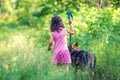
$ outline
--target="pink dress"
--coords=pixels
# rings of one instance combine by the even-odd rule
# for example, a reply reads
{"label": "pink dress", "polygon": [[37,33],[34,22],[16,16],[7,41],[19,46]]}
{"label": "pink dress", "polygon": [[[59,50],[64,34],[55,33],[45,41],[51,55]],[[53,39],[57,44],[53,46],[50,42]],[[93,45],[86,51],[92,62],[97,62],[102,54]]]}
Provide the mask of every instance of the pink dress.
{"label": "pink dress", "polygon": [[52,58],[52,64],[58,64],[56,63],[65,64],[70,64],[71,62],[71,58],[70,53],[68,49],[67,43],[66,32],[65,28],[61,29],[62,30],[52,32],[52,34],[54,42],[54,52]]}

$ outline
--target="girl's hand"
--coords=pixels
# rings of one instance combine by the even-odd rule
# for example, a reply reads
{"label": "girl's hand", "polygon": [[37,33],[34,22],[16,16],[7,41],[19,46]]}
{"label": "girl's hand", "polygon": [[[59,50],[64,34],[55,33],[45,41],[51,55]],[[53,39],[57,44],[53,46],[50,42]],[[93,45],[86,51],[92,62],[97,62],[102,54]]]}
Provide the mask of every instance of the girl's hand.
{"label": "girl's hand", "polygon": [[69,25],[73,24],[72,23],[72,20],[69,20]]}
{"label": "girl's hand", "polygon": [[49,47],[48,50],[49,51],[53,48]]}

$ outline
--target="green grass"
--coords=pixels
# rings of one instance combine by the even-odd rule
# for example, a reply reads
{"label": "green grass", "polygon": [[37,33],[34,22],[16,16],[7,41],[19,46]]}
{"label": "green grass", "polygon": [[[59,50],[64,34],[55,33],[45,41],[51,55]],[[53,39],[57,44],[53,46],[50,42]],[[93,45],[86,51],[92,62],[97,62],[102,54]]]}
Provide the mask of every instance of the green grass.
{"label": "green grass", "polygon": [[[26,26],[18,24],[15,22],[7,23],[1,26],[0,24],[0,80],[74,80],[74,70],[72,66],[70,64],[70,71],[68,72],[65,71],[65,67],[63,66],[60,68],[56,67],[51,64],[51,60],[53,52],[53,49],[50,53],[47,49],[49,38],[49,34],[50,18],[53,16],[50,14],[51,15],[47,15],[42,18],[34,18],[31,23],[30,26]],[[95,8],[90,8],[81,7],[81,8],[80,12],[73,12],[74,17],[74,21],[73,24],[75,29],[75,33],[73,36],[72,41],[73,43],[77,41],[79,44],[79,48],[85,50],[91,51],[94,52],[97,58],[96,73],[95,80],[120,80],[120,51],[120,45],[119,47],[120,41],[120,27],[119,29],[120,21],[120,15],[119,13],[120,9],[115,10],[108,8],[99,11]],[[81,71],[80,70],[77,74],[77,79],[80,80],[92,80],[89,72],[88,74],[83,76]],[[65,14],[66,13],[63,13],[59,14],[62,18],[65,25],[68,29],[68,25],[67,18]],[[67,36],[68,40],[69,40],[69,35]]]}
{"label": "green grass", "polygon": [[[70,71],[68,72],[65,71],[65,67],[64,66],[60,68],[57,67],[52,65],[51,62],[52,52],[54,51],[48,52],[47,49],[47,42],[43,40],[41,40],[41,36],[47,34],[40,34],[40,31],[36,28],[18,28],[10,29],[6,27],[7,28],[5,28],[1,30],[0,41],[0,79],[3,80],[73,80],[74,78],[74,70],[72,66],[70,66]],[[120,46],[115,42],[109,44],[105,44],[105,46],[103,42],[102,43],[98,45],[97,42],[98,44],[97,40],[94,40],[94,44],[93,41],[89,41],[89,43],[88,46],[84,45],[80,46],[79,47],[84,49],[93,51],[96,54],[97,58],[96,75],[95,79],[98,80],[108,80],[110,77],[110,80],[114,80],[112,79],[119,80],[120,78],[120,72],[119,74],[120,68],[119,69],[120,63],[119,64],[120,59],[119,55],[120,56],[119,52]],[[77,74],[77,78],[80,80],[92,80],[89,74],[83,76],[82,77],[81,72],[80,70]],[[92,43],[94,45],[89,45]]]}

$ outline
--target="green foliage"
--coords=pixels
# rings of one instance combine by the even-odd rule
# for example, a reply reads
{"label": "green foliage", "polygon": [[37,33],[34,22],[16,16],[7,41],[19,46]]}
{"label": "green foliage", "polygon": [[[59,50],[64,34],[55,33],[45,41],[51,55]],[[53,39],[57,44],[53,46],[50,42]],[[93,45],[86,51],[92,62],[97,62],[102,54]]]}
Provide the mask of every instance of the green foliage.
{"label": "green foliage", "polygon": [[111,2],[116,8],[120,7],[120,1],[118,0],[111,0]]}

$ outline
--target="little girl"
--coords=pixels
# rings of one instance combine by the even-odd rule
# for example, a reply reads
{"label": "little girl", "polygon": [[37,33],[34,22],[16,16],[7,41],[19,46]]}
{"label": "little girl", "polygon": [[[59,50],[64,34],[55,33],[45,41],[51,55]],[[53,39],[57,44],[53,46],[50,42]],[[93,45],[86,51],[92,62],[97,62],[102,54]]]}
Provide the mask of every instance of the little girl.
{"label": "little girl", "polygon": [[54,16],[53,18],[52,16],[50,29],[51,30],[50,37],[50,39],[48,47],[49,52],[52,48],[51,49],[53,41],[54,43],[54,52],[52,58],[52,64],[57,64],[55,65],[64,64],[66,65],[66,70],[68,71],[69,70],[69,66],[68,66],[71,62],[71,58],[70,53],[68,49],[67,42],[66,34],[68,33],[69,34],[73,34],[74,32],[72,24],[72,20],[69,20],[70,30],[68,30],[65,28],[61,18],[58,16]]}

